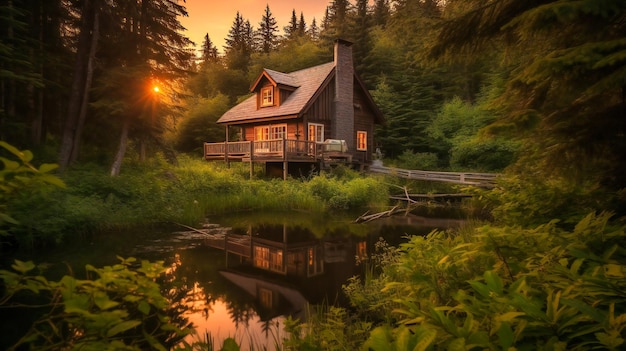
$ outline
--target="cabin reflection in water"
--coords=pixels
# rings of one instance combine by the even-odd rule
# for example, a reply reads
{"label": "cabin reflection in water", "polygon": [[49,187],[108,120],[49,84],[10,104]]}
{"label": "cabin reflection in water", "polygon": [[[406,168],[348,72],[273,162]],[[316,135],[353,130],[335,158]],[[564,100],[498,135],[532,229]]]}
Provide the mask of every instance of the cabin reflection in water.
{"label": "cabin reflection in water", "polygon": [[245,229],[235,229],[230,233],[205,239],[206,245],[225,251],[227,268],[219,273],[253,297],[262,320],[267,320],[280,315],[287,315],[303,320],[306,303],[338,303],[342,304],[346,302],[341,292],[341,285],[346,283],[347,279],[362,272],[358,264],[367,258],[368,239],[348,237],[317,238],[307,229],[285,225],[268,224],[249,226]]}

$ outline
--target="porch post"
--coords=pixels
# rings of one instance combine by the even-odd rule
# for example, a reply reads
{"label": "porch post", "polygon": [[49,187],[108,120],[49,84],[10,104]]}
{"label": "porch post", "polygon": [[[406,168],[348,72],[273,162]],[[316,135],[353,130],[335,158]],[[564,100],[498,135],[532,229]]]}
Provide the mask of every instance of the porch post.
{"label": "porch post", "polygon": [[228,169],[229,167],[230,169],[230,162],[228,156],[228,149],[229,131],[229,127],[230,126],[226,125],[225,129],[225,133],[224,152],[224,159]]}
{"label": "porch post", "polygon": [[250,141],[250,179],[254,178],[253,177],[254,171],[254,141]]}
{"label": "porch post", "polygon": [[287,137],[283,136],[282,146],[283,150],[283,180],[287,180],[288,172],[288,168],[287,149],[287,143],[286,138]]}

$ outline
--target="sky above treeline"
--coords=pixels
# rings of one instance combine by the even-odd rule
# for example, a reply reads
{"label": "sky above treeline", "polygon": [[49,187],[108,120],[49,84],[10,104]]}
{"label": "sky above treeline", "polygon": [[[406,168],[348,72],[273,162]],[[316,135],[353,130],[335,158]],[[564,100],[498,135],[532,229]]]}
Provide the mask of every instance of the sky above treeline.
{"label": "sky above treeline", "polygon": [[238,12],[245,20],[249,20],[252,26],[257,29],[265,12],[265,6],[269,5],[270,10],[277,23],[281,35],[283,27],[287,26],[295,9],[298,20],[300,19],[300,13],[303,13],[306,24],[310,25],[314,17],[319,27],[324,16],[325,10],[331,0],[208,0],[186,0],[183,4],[187,9],[189,16],[180,19],[181,23],[188,30],[184,33],[200,48],[204,40],[204,36],[208,33],[211,40],[222,54],[224,50],[225,40]]}

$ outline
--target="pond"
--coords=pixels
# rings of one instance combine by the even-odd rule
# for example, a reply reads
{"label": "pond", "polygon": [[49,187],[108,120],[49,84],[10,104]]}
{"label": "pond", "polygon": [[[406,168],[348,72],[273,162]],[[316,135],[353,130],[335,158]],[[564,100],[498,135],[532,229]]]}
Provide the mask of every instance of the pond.
{"label": "pond", "polygon": [[206,223],[195,228],[178,225],[170,225],[125,233],[104,233],[85,242],[47,252],[21,253],[16,258],[50,263],[49,275],[54,279],[70,271],[79,278],[84,277],[84,265],[89,263],[97,267],[117,263],[116,256],[163,261],[168,268],[169,277],[176,287],[185,316],[196,326],[197,334],[187,341],[204,340],[208,335],[219,346],[226,337],[233,337],[245,349],[265,345],[271,349],[284,337],[283,324],[286,317],[305,320],[308,306],[319,304],[347,304],[340,287],[351,277],[363,273],[362,261],[373,252],[375,244],[381,238],[391,245],[399,245],[409,235],[425,235],[434,229],[458,226],[463,221],[455,219],[438,219],[415,216],[403,216],[381,219],[365,224],[352,224],[356,216],[321,216],[298,212],[280,213],[255,213],[251,212],[207,218]]}

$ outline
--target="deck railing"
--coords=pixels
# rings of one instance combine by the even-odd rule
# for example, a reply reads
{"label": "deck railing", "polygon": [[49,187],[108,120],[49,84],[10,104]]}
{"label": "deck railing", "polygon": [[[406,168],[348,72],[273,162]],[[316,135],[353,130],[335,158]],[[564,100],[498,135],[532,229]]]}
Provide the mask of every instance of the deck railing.
{"label": "deck railing", "polygon": [[204,143],[204,152],[205,158],[245,158],[270,156],[282,158],[291,156],[308,157],[315,159],[321,154],[321,145],[313,141],[284,139],[282,140],[256,141],[226,142],[216,143]]}
{"label": "deck railing", "polygon": [[411,170],[387,167],[376,165],[372,165],[368,168],[370,172],[379,173],[396,176],[409,179],[420,180],[445,182],[457,184],[472,185],[483,187],[495,187],[497,174],[491,173],[455,172],[441,172],[433,171]]}

